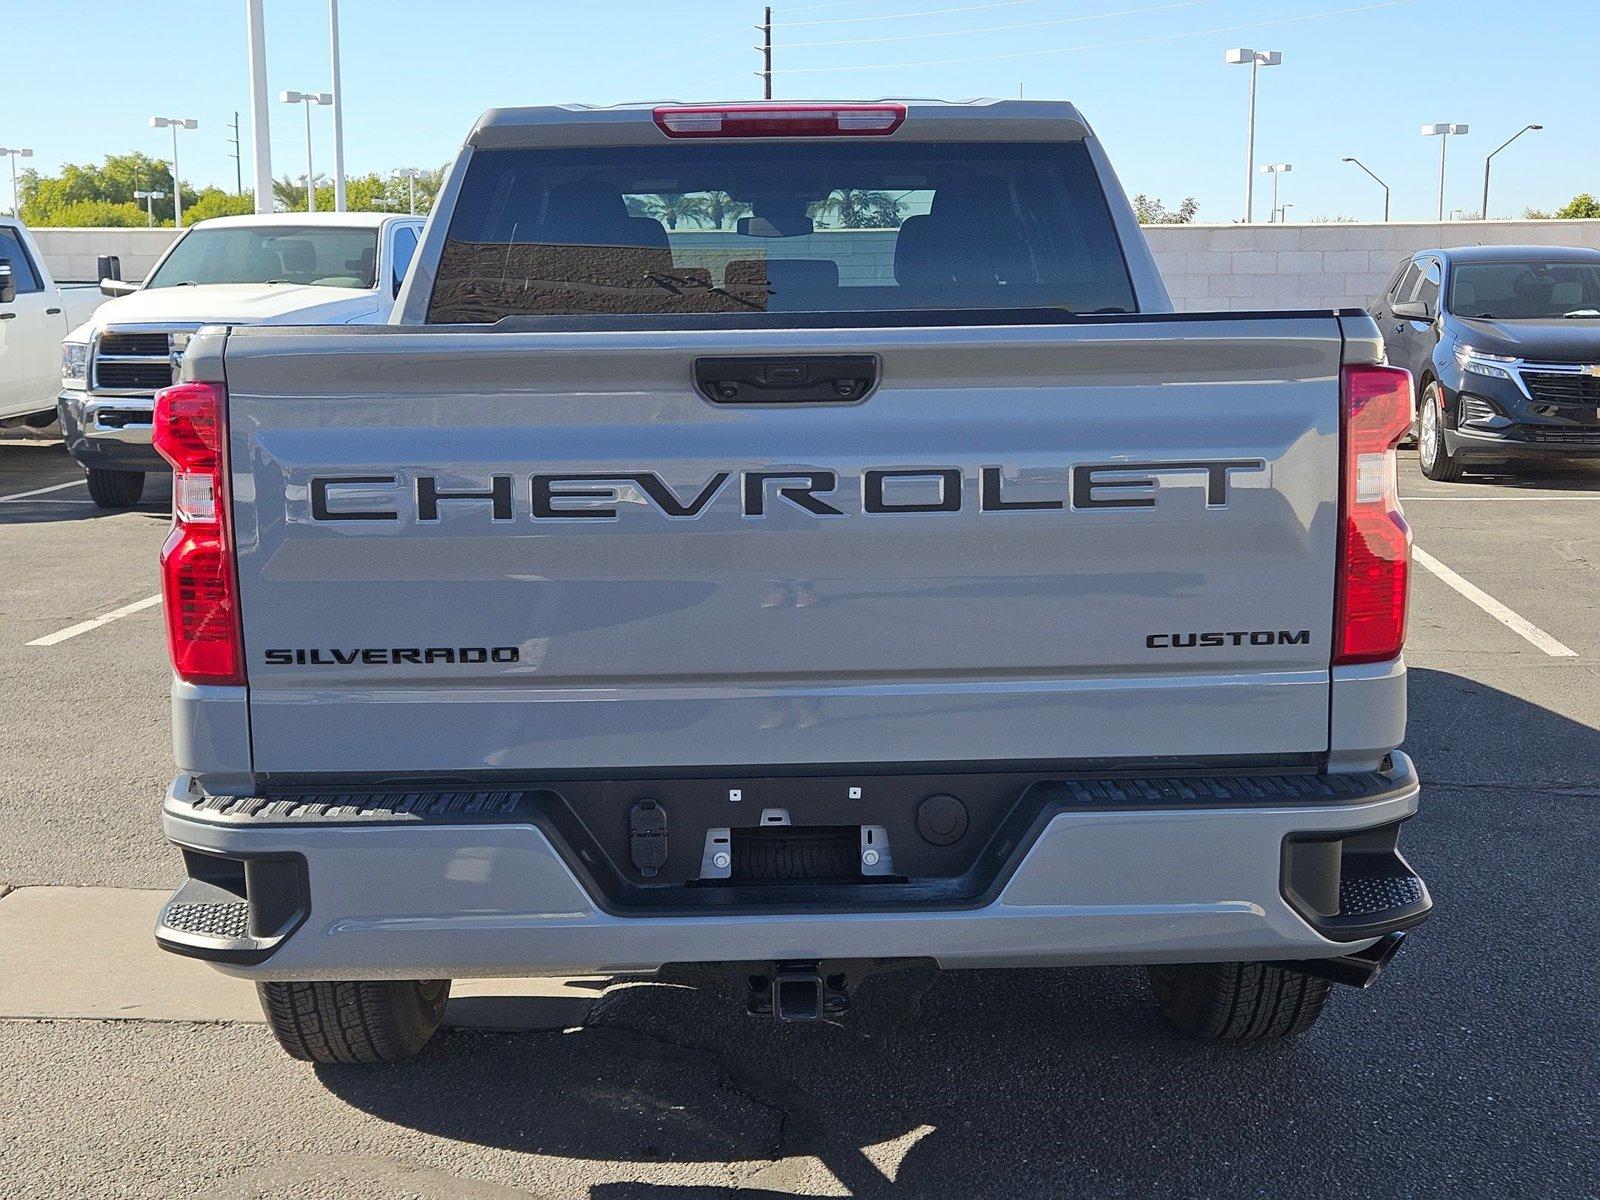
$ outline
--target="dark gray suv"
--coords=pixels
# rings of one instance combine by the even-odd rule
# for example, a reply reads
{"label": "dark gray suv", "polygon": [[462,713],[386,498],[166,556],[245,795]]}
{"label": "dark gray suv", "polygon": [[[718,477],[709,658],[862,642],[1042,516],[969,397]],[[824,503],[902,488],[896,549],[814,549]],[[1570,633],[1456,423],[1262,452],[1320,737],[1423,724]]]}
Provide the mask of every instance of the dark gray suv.
{"label": "dark gray suv", "polygon": [[1418,447],[1422,470],[1430,479],[1450,481],[1477,463],[1507,464],[1534,458],[1600,456],[1600,250],[1567,247],[1481,246],[1421,251],[1400,266],[1384,294],[1369,309],[1384,335],[1389,361],[1413,372],[1418,398]]}

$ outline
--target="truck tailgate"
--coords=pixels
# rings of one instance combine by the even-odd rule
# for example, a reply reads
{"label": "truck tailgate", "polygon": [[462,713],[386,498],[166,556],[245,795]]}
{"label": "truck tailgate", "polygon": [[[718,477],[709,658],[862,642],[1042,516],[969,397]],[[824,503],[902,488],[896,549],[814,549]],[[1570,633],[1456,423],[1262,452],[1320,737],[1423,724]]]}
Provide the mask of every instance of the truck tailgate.
{"label": "truck tailgate", "polygon": [[[255,771],[405,776],[754,764],[1172,759],[1200,761],[1326,752],[1337,519],[1341,330],[1333,313],[1234,318],[1136,318],[1048,325],[638,333],[518,333],[449,329],[241,329],[226,344],[233,505]],[[696,359],[876,355],[878,386],[864,401],[784,405],[718,404],[695,390]]]}

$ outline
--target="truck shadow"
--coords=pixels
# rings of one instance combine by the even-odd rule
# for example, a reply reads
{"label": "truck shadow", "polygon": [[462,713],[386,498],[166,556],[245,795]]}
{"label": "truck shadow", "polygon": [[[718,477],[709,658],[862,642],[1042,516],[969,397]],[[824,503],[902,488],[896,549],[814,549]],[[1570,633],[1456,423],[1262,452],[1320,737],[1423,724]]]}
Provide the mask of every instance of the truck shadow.
{"label": "truck shadow", "polygon": [[[1591,1006],[1600,976],[1589,942],[1593,863],[1600,854],[1600,729],[1458,674],[1412,670],[1410,747],[1428,784],[1422,814],[1405,832],[1406,852],[1433,887],[1438,907],[1372,992],[1337,990],[1319,1026],[1295,1043],[1225,1047],[1184,1039],[1161,1024],[1136,968],[893,973],[869,981],[842,1022],[804,1026],[751,1018],[718,991],[646,984],[613,991],[578,1028],[518,1034],[446,1030],[418,1061],[395,1069],[317,1068],[322,1083],[347,1104],[390,1123],[462,1142],[588,1162],[601,1179],[636,1172],[640,1181],[594,1183],[587,1194],[602,1198],[727,1196],[736,1184],[759,1195],[933,1196],[1467,1194],[1583,1195],[1590,1070],[1599,1050]],[[1600,686],[1586,673],[1569,711],[1594,713]]]}

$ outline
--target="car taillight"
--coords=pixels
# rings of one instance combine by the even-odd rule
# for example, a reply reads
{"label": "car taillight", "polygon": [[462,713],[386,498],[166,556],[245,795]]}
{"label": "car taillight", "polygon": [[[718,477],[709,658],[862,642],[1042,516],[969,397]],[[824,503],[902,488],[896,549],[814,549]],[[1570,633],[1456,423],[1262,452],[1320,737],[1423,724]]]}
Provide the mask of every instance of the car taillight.
{"label": "car taillight", "polygon": [[1406,369],[1375,365],[1351,365],[1343,368],[1341,426],[1343,451],[1335,625],[1336,638],[1333,662],[1337,665],[1385,661],[1397,657],[1403,646],[1406,627],[1411,534],[1398,503],[1395,445],[1410,427],[1412,382]]}
{"label": "car taillight", "polygon": [[652,110],[656,125],[670,138],[797,136],[795,137],[885,135],[893,133],[906,118],[906,107],[901,104],[764,104],[746,105],[661,106]]}
{"label": "car taillight", "polygon": [[242,640],[228,525],[225,418],[226,392],[221,384],[194,382],[163,389],[155,395],[153,446],[173,466],[173,527],[161,550],[163,596],[171,661],[177,676],[192,683],[241,685],[245,682]]}

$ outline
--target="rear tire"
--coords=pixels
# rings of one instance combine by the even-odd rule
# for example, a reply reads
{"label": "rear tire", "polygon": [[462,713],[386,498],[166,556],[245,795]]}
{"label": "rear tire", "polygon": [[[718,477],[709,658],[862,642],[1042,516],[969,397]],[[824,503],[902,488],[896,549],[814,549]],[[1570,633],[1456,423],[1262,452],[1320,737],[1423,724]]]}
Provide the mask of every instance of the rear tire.
{"label": "rear tire", "polygon": [[408,981],[288,982],[258,984],[258,994],[267,1022],[283,1049],[297,1059],[325,1064],[369,1064],[402,1062],[419,1054],[439,1026],[450,990],[450,980]]}
{"label": "rear tire", "polygon": [[1311,1027],[1321,1012],[1332,986],[1330,982],[1266,963],[1224,963],[1148,967],[1148,980],[1164,1018],[1183,1032],[1210,1039],[1237,1041],[1264,1041],[1299,1035]]}
{"label": "rear tire", "polygon": [[1434,380],[1425,389],[1419,409],[1418,455],[1422,473],[1432,481],[1452,482],[1460,480],[1464,468],[1460,458],[1450,454],[1445,437],[1445,418],[1442,387]]}
{"label": "rear tire", "polygon": [[125,509],[137,504],[142,495],[145,482],[145,472],[88,468],[87,473],[87,485],[90,496],[95,505],[104,509]]}

